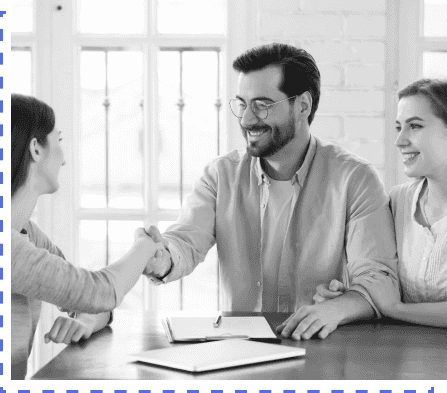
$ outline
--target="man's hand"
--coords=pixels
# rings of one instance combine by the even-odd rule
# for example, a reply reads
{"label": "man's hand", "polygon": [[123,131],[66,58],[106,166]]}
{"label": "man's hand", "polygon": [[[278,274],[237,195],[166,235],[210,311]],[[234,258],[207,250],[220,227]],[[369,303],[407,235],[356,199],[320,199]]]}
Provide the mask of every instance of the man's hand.
{"label": "man's hand", "polygon": [[81,339],[87,339],[91,336],[92,332],[92,328],[86,324],[78,320],[67,317],[59,316],[55,321],[52,327],[49,332],[44,335],[45,343],[52,341],[56,343],[66,343],[64,344],[77,343]]}
{"label": "man's hand", "polygon": [[341,317],[338,308],[330,304],[332,302],[326,302],[318,304],[302,307],[279,326],[277,327],[276,331],[286,338],[292,338],[296,340],[305,339],[309,339],[315,334],[319,332],[318,336],[322,339],[326,338],[331,333],[336,329],[341,321]]}
{"label": "man's hand", "polygon": [[367,275],[363,275],[357,278],[356,282],[363,286],[368,292],[376,306],[383,315],[386,316],[392,317],[394,308],[401,303],[401,297],[399,289],[399,284],[388,275],[372,272]]}
{"label": "man's hand", "polygon": [[317,304],[340,296],[344,294],[346,290],[346,288],[343,283],[333,278],[329,285],[325,284],[320,284],[316,289],[316,293],[313,297],[314,302]]}
{"label": "man's hand", "polygon": [[159,250],[155,253],[154,257],[151,257],[143,273],[143,274],[148,275],[154,275],[157,277],[164,277],[171,268],[171,256],[169,252],[166,248],[169,244],[169,242],[163,238],[161,234],[156,226],[150,226],[146,233],[152,238],[154,242],[162,242],[165,247],[165,250]]}

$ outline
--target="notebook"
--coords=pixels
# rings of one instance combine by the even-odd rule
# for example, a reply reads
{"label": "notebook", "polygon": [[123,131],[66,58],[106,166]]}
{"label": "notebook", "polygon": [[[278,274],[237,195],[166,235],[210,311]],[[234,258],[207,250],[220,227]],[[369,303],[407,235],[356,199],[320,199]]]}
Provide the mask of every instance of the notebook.
{"label": "notebook", "polygon": [[219,327],[214,327],[213,324],[216,318],[212,317],[169,317],[162,320],[163,325],[167,336],[170,342],[190,342],[211,341],[238,338],[250,339],[273,342],[280,342],[281,340],[275,335],[267,321],[263,316],[252,317],[246,316],[244,317],[222,317]]}
{"label": "notebook", "polygon": [[130,356],[138,361],[183,370],[193,372],[201,372],[258,363],[304,356],[306,349],[246,340],[235,339],[233,340],[222,340],[191,345],[186,345],[147,351]]}

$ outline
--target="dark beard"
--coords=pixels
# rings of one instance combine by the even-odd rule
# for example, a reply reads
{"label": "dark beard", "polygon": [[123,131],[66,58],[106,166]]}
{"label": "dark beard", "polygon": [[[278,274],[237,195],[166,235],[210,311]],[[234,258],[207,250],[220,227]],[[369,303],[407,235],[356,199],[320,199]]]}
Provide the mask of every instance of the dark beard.
{"label": "dark beard", "polygon": [[242,128],[244,137],[248,142],[248,137],[247,135],[248,131],[257,131],[269,129],[270,130],[265,132],[271,132],[272,137],[269,142],[266,146],[260,147],[257,144],[257,142],[253,143],[250,142],[247,146],[247,153],[254,157],[259,157],[263,158],[272,156],[279,151],[291,141],[294,137],[295,131],[294,122],[290,121],[287,125],[287,129],[285,134],[281,134],[277,127],[273,128],[266,126],[262,126],[246,128]]}

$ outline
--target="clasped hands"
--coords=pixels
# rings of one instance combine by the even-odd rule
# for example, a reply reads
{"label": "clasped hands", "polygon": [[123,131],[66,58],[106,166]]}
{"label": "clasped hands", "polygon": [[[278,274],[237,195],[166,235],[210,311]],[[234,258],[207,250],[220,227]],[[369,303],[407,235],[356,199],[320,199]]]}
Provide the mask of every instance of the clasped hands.
{"label": "clasped hands", "polygon": [[138,228],[135,233],[135,240],[142,238],[146,240],[150,240],[156,243],[161,243],[165,246],[163,250],[157,250],[153,256],[151,255],[148,262],[146,267],[143,272],[144,275],[150,276],[158,278],[163,277],[170,271],[171,267],[171,256],[167,248],[169,244],[167,240],[163,239],[161,234],[157,227],[152,225],[148,229]]}

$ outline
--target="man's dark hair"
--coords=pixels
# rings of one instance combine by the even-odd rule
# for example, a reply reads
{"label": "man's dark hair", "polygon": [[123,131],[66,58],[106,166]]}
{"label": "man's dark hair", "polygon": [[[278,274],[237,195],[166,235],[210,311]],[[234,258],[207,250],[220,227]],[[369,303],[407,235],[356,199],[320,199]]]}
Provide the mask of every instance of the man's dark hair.
{"label": "man's dark hair", "polygon": [[11,190],[12,196],[24,184],[27,178],[31,159],[29,148],[31,140],[35,138],[42,146],[46,146],[47,142],[47,135],[51,133],[55,126],[55,117],[53,109],[43,102],[33,97],[16,94],[11,94],[11,135],[12,181]]}
{"label": "man's dark hair", "polygon": [[235,59],[233,63],[233,68],[237,71],[245,74],[254,71],[260,70],[268,66],[279,66],[282,70],[282,79],[278,88],[289,97],[301,94],[308,91],[312,98],[312,107],[308,119],[309,126],[313,119],[319,103],[320,93],[320,73],[313,57],[303,49],[300,49],[293,46],[279,43],[273,43],[256,47],[247,51]]}

